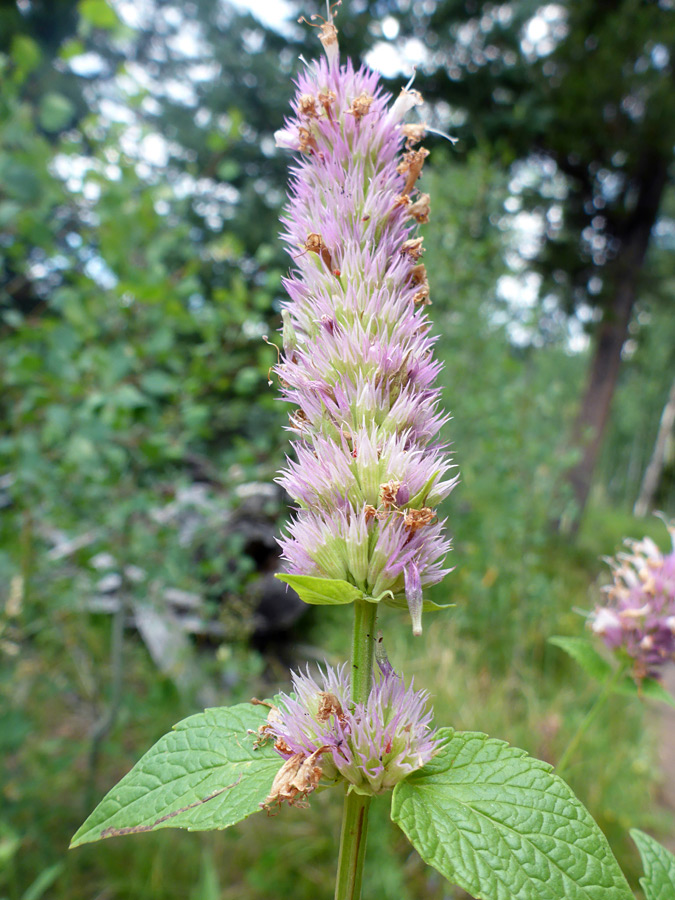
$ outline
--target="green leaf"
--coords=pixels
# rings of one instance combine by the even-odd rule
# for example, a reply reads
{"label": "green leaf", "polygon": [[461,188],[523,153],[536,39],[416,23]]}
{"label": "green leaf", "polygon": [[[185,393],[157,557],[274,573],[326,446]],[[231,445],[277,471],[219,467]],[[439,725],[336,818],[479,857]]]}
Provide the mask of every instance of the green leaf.
{"label": "green leaf", "polygon": [[631,688],[631,693],[636,693],[640,696],[644,696],[667,703],[671,706],[675,707],[675,699],[671,693],[658,680],[650,678],[645,678],[638,686],[631,678],[629,681]]}
{"label": "green leaf", "polygon": [[10,53],[17,72],[19,81],[23,80],[24,77],[37,68],[40,63],[42,55],[38,44],[28,36],[23,34],[17,34],[12,40]]}
{"label": "green leaf", "polygon": [[188,718],[176,725],[173,731],[161,738],[105,797],[73,837],[70,847],[112,836],[150,831],[169,827],[203,830],[223,829],[257,812],[268,794],[282,761],[271,746],[255,747],[253,732],[266,721],[267,709],[245,703],[229,708],[213,708]]}
{"label": "green leaf", "polygon": [[110,404],[116,408],[121,409],[137,409],[148,405],[148,400],[138,388],[131,384],[123,383],[114,388],[109,394],[107,399]]}
{"label": "green leaf", "polygon": [[[591,641],[585,638],[555,636],[549,638],[549,642],[557,646],[577,661],[587,674],[600,682],[604,682],[610,677],[614,670],[610,664],[604,659]],[[660,682],[652,678],[644,678],[639,685],[629,674],[619,681],[614,690],[618,693],[631,696],[647,697],[675,706],[675,699]]]}
{"label": "green leaf", "polygon": [[13,201],[6,201],[4,202],[0,202],[0,227],[5,227],[11,224],[21,212],[22,209],[21,204]]}
{"label": "green leaf", "polygon": [[549,642],[561,649],[575,660],[587,674],[598,681],[603,682],[612,674],[613,668],[602,656],[591,641],[586,638],[555,636],[549,638]]}
{"label": "green leaf", "polygon": [[363,597],[363,592],[348,582],[336,579],[328,579],[319,577],[295,575],[277,573],[275,577],[284,582],[294,589],[305,603],[316,605],[334,605],[347,604]]}
{"label": "green leaf", "polygon": [[72,38],[65,41],[61,46],[59,53],[59,58],[66,61],[83,54],[87,51],[83,41]]}
{"label": "green leaf", "polygon": [[79,7],[79,12],[83,20],[95,28],[110,30],[119,24],[119,19],[114,9],[104,0],[81,0]]}
{"label": "green leaf", "polygon": [[399,824],[423,859],[478,900],[633,900],[633,896],[602,832],[565,782],[553,774],[551,765],[527,756],[524,751],[479,733],[458,733],[442,728],[438,735],[446,741],[439,753],[429,764],[395,787],[392,805],[392,819]]}
{"label": "green leaf", "polygon": [[44,94],[40,102],[38,116],[41,127],[46,131],[52,133],[60,132],[70,124],[75,114],[75,108],[73,103],[65,96],[59,93],[53,92],[49,92]]}
{"label": "green leaf", "polygon": [[140,384],[143,390],[150,394],[158,396],[167,395],[175,392],[178,388],[178,382],[169,374],[161,370],[150,370],[142,375],[140,379]]}
{"label": "green leaf", "polygon": [[630,834],[637,846],[642,860],[645,876],[639,880],[645,894],[646,900],[675,900],[675,856],[649,835],[637,829],[631,829]]}

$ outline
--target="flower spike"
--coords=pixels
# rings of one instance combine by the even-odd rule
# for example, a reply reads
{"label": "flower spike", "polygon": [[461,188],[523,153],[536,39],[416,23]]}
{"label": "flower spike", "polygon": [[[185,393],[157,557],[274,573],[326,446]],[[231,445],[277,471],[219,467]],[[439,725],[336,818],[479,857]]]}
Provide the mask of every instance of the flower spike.
{"label": "flower spike", "polygon": [[607,605],[598,605],[589,618],[589,624],[593,632],[599,635],[607,646],[630,661],[634,678],[638,683],[646,677],[660,678],[664,665],[675,660],[675,522],[666,522],[672,543],[672,551],[664,555],[650,538],[646,537],[641,541],[625,540],[628,551],[606,560],[612,568],[612,583],[604,589],[607,595]]}
{"label": "flower spike", "polygon": [[296,408],[291,417],[296,459],[290,459],[278,479],[299,507],[281,543],[287,574],[342,581],[371,599],[409,607],[415,635],[421,633],[425,588],[441,580],[448,570],[442,565],[449,546],[436,509],[456,484],[451,464],[435,437],[446,418],[440,410],[436,380],[441,367],[434,357],[426,306],[430,303],[427,270],[420,260],[424,248],[416,226],[429,221],[430,197],[418,189],[429,150],[419,145],[425,127],[401,124],[405,112],[422,101],[410,82],[393,105],[371,70],[338,64],[333,5],[319,27],[327,56],[307,65],[298,78],[292,114],[276,137],[277,145],[295,151],[289,200],[282,219],[284,241],[295,266],[284,283],[289,296],[283,307],[283,352],[276,371],[284,398]]}

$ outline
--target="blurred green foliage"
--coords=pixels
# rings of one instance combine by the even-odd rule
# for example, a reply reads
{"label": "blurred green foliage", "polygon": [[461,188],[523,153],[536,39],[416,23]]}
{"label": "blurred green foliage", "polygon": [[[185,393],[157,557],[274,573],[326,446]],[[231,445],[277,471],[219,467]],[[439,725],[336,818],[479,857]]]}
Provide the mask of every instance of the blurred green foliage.
{"label": "blurred green foliage", "polygon": [[[0,749],[7,762],[0,773],[0,897],[16,900],[89,896],[256,900],[291,895],[301,900],[330,895],[339,811],[331,794],[317,796],[309,813],[285,808],[275,819],[247,822],[223,835],[147,834],[64,855],[70,836],[95,800],[172,724],[202,705],[234,702],[288,685],[285,667],[249,648],[255,561],[242,553],[242,485],[271,481],[287,447],[284,409],[267,382],[279,316],[284,261],[275,238],[287,162],[269,143],[285,113],[295,52],[315,40],[299,31],[288,38],[207,0],[178,8],[158,0],[134,29],[106,0],[61,1],[59,14],[38,1],[0,11],[0,580]],[[438,721],[482,729],[555,761],[592,700],[592,688],[547,640],[550,633],[578,634],[584,622],[574,609],[591,607],[602,554],[612,553],[626,534],[662,539],[662,525],[634,520],[629,514],[671,380],[673,323],[663,302],[673,281],[667,228],[658,240],[625,365],[593,504],[575,548],[552,536],[547,525],[568,506],[560,476],[575,459],[563,446],[582,388],[586,357],[570,347],[569,321],[556,306],[505,302],[497,287],[512,271],[512,153],[484,126],[467,152],[436,147],[423,178],[434,208],[425,243],[446,405],[454,417],[445,429],[463,478],[443,509],[454,537],[453,572],[435,591],[457,608],[426,619],[424,644],[412,643],[405,617],[383,612],[391,660],[433,693]],[[654,749],[638,703],[616,697],[586,748],[585,764],[568,773],[573,786],[598,818],[630,872],[638,858],[626,839],[628,826],[658,827],[668,820],[644,801],[658,790]],[[167,587],[199,594],[226,633],[193,654],[189,679],[162,676],[135,631],[116,644],[116,622],[88,605],[110,574],[118,576],[128,604],[149,602],[161,610]],[[375,806],[366,895],[388,898],[448,898],[448,888],[410,852],[387,820],[384,803]],[[350,622],[342,609],[309,620],[298,657],[343,659]],[[344,27],[346,49],[365,51],[380,35],[374,16],[401,11],[393,1],[356,7]],[[497,104],[498,121],[529,121],[522,108]],[[194,52],[177,49],[176,38],[198,28]],[[660,500],[666,509],[674,496],[666,481]],[[282,518],[272,498],[268,516]]]}

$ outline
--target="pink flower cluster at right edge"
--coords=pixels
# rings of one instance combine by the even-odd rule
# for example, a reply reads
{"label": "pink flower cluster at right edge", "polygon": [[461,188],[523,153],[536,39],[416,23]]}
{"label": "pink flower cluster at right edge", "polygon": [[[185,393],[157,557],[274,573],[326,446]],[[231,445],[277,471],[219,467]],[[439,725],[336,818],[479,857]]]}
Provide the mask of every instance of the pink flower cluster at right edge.
{"label": "pink flower cluster at right edge", "polygon": [[667,524],[673,546],[669,553],[663,554],[648,536],[640,541],[627,539],[625,543],[629,551],[607,560],[612,568],[613,582],[604,589],[607,594],[607,604],[597,607],[588,620],[592,630],[599,635],[610,649],[627,655],[632,661],[633,676],[638,682],[646,677],[659,678],[664,664],[675,660],[675,521]]}
{"label": "pink flower cluster at right edge", "polygon": [[429,197],[416,184],[429,151],[414,146],[426,135],[423,124],[403,125],[403,114],[423,101],[416,91],[404,90],[394,103],[383,93],[375,72],[340,64],[335,25],[327,21],[320,30],[326,58],[308,64],[298,78],[292,116],[276,136],[277,145],[297,152],[282,235],[295,266],[285,284],[290,299],[284,305],[283,355],[276,369],[285,399],[297,407],[291,416],[296,460],[289,459],[279,481],[298,504],[296,515],[281,543],[287,573],[347,581],[370,599],[409,607],[414,633],[422,633],[423,589],[443,579],[449,543],[435,509],[456,483],[447,456],[434,440],[446,417],[438,408],[439,392],[436,381],[441,365],[433,356],[434,341],[425,308],[429,301],[429,289],[417,225],[429,221]]}

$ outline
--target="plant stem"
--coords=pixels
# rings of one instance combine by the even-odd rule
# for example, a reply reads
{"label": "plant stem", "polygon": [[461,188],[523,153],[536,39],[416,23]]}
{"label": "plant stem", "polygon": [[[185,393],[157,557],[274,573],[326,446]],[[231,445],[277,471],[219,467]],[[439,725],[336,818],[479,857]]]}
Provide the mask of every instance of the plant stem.
{"label": "plant stem", "polygon": [[[335,895],[335,900],[360,900],[361,886],[366,844],[368,814],[371,798],[352,792],[345,794]],[[375,631],[376,605],[363,600],[356,600],[354,607],[354,623],[351,668],[351,693],[353,703],[365,703],[371,690]]]}
{"label": "plant stem", "polygon": [[599,712],[625,672],[627,667],[621,664],[613,672],[609,674],[600,693],[591,707],[574,735],[568,744],[555,768],[555,773],[560,777],[566,768],[577,749],[584,735],[595,720]]}
{"label": "plant stem", "polygon": [[375,625],[377,608],[376,604],[361,600],[356,600],[354,606],[354,621],[351,664],[351,694],[353,703],[364,703],[370,694],[372,679],[374,650]]}

